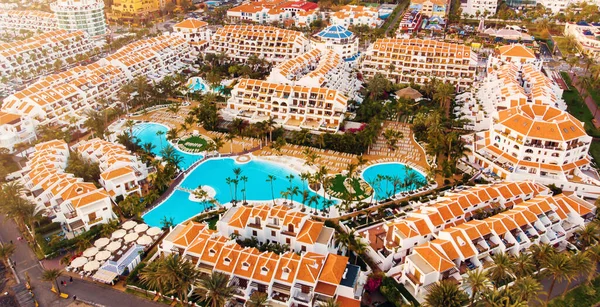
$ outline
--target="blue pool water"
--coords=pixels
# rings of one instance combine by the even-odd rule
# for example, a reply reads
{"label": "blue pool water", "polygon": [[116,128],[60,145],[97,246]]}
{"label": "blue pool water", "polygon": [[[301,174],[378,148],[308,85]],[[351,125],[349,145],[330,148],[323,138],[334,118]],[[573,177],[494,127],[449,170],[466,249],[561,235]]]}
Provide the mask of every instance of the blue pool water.
{"label": "blue pool water", "polygon": [[[375,199],[380,200],[388,198],[393,195],[393,185],[391,180],[385,179],[381,180],[378,184],[377,175],[386,176],[397,177],[402,184],[407,175],[407,167],[403,164],[399,163],[384,163],[382,164],[376,164],[365,169],[362,175],[364,180],[372,186],[375,192]],[[418,185],[413,185],[408,187],[400,186],[396,188],[396,193],[399,193],[421,187],[423,184]],[[424,175],[414,169],[408,171],[416,174],[415,178],[422,183],[426,183],[426,179]]]}
{"label": "blue pool water", "polygon": [[199,92],[204,93],[209,92],[210,88],[202,78],[196,77],[190,78],[188,88],[193,92]]}
{"label": "blue pool water", "polygon": [[220,1],[207,1],[203,3],[207,4],[205,5],[212,6],[216,6],[220,5]]}
{"label": "blue pool water", "polygon": [[[300,179],[298,174],[289,169],[273,163],[253,160],[245,164],[238,164],[231,158],[207,160],[194,169],[181,184],[182,188],[194,189],[201,185],[211,186],[216,192],[216,200],[223,204],[231,201],[234,188],[233,183],[230,187],[226,182],[226,177],[235,178],[233,169],[239,167],[242,171],[241,176],[247,176],[248,180],[246,184],[246,199],[250,201],[271,201],[273,197],[282,199],[281,192],[289,189],[290,183],[286,176],[292,174],[296,177],[292,179],[292,186],[297,186],[301,194],[305,183]],[[200,213],[206,208],[207,204],[203,204],[188,200],[189,193],[177,190],[163,203],[143,216],[145,222],[152,226],[159,226],[163,217],[172,217],[176,225]],[[242,190],[244,186],[243,182],[239,182],[237,199],[242,200]],[[267,180],[269,174],[277,177],[273,182],[273,194],[271,190],[271,184]],[[324,208],[322,203],[324,199],[318,194],[319,201],[318,209]],[[302,194],[292,197],[296,201],[302,201]],[[310,191],[309,197],[316,194]],[[312,203],[311,208],[316,206]]]}
{"label": "blue pool water", "polygon": [[[148,143],[149,142],[155,145],[155,147],[152,151],[155,155],[160,156],[160,153],[163,148],[169,146],[173,146],[166,140],[166,135],[168,128],[162,125],[154,123],[143,123],[136,125],[133,129],[133,135],[139,139],[142,144]],[[198,160],[203,158],[203,156],[198,154],[191,154],[178,150],[180,149],[175,148],[178,153],[182,156],[183,160],[179,168],[185,169],[189,168],[194,162]],[[162,130],[165,134],[159,136],[155,133]]]}

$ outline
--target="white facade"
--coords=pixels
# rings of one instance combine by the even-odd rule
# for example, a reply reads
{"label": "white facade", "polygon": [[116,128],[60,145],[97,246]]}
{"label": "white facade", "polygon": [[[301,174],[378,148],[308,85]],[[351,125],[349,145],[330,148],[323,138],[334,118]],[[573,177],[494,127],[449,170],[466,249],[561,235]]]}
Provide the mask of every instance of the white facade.
{"label": "white facade", "polygon": [[338,25],[334,25],[326,28],[313,36],[311,43],[312,47],[321,50],[332,50],[341,55],[344,60],[353,60],[357,59],[359,52],[358,48],[359,40],[353,33],[342,26]]}
{"label": "white facade", "polygon": [[52,31],[58,29],[58,24],[54,14],[40,11],[26,10],[0,10],[0,32],[7,33],[17,34],[22,30],[38,32],[43,32]]}
{"label": "white facade", "polygon": [[330,23],[333,25],[339,25],[349,29],[352,26],[360,26],[365,25],[371,28],[375,28],[380,26],[383,24],[383,20],[379,19],[379,14],[378,9],[374,7],[370,7],[353,5],[346,5],[341,7],[338,11],[334,12],[329,15]]}
{"label": "white facade", "polygon": [[84,30],[91,36],[96,37],[106,35],[108,30],[105,13],[104,12],[104,2],[101,0],[59,0],[50,5],[51,9],[55,14],[58,25],[59,28],[72,31],[79,30]]}
{"label": "white facade", "polygon": [[212,30],[208,27],[208,23],[195,19],[191,18],[183,21],[173,26],[173,30],[175,35],[183,37],[189,44],[197,50],[202,50],[206,48],[212,36]]}
{"label": "white facade", "polygon": [[35,130],[33,120],[26,118],[21,118],[19,115],[11,113],[7,113],[0,111],[0,148],[5,148],[12,152],[13,152],[15,144],[19,143],[32,141],[35,136]]}
{"label": "white facade", "polygon": [[600,59],[600,23],[565,23],[564,36],[573,36],[577,41],[579,50],[585,53],[599,61]]}
{"label": "white facade", "polygon": [[489,16],[494,15],[496,13],[498,2],[497,0],[467,0],[465,1],[461,1],[460,6],[461,4],[462,15],[465,16],[471,15],[474,16],[479,16],[486,17],[486,11]]}

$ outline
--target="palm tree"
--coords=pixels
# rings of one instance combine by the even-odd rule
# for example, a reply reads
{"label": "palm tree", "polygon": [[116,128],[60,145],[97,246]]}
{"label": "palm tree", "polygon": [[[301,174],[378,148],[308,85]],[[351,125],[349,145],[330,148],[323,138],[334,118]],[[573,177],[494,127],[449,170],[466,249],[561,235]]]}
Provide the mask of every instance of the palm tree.
{"label": "palm tree", "polygon": [[158,137],[160,142],[160,146],[161,148],[163,147],[162,140],[162,136],[165,135],[165,131],[161,130],[160,130],[156,132],[156,134]]}
{"label": "palm tree", "polygon": [[489,274],[490,278],[493,282],[495,290],[499,288],[501,283],[506,282],[510,277],[513,265],[512,260],[507,254],[502,252],[494,255],[492,257],[494,264],[494,266],[489,269]]}
{"label": "palm tree", "polygon": [[584,252],[590,246],[598,242],[600,238],[600,230],[597,223],[593,222],[583,225],[575,232],[579,235],[579,239],[581,243],[581,251]]}
{"label": "palm tree", "polygon": [[487,271],[478,269],[468,271],[465,281],[465,287],[470,289],[471,293],[470,302],[470,306],[473,307],[477,295],[483,290],[489,288],[491,284],[488,277]]}
{"label": "palm tree", "polygon": [[251,307],[262,307],[271,306],[267,303],[269,299],[266,293],[257,291],[250,296],[250,299],[246,305],[246,306]]}
{"label": "palm tree", "polygon": [[194,290],[194,294],[202,298],[204,302],[213,307],[217,307],[224,306],[227,301],[232,298],[235,291],[236,291],[236,287],[232,285],[229,285],[229,277],[222,273],[213,271],[209,276],[201,278]]}
{"label": "palm tree", "polygon": [[8,244],[4,244],[0,243],[0,260],[4,262],[5,266],[8,267],[10,266],[9,259],[13,254],[16,248],[14,244],[10,243]]}
{"label": "palm tree", "polygon": [[469,298],[467,294],[458,287],[458,285],[447,280],[443,280],[434,285],[430,290],[425,299],[427,306],[434,307],[461,307],[469,303]]}
{"label": "palm tree", "polygon": [[229,141],[230,147],[230,153],[233,153],[233,140],[235,139],[235,135],[230,133],[225,136],[225,139],[228,143]]}
{"label": "palm tree", "polygon": [[[587,277],[594,269],[592,265],[592,261],[586,252],[579,252],[575,254],[570,254],[570,258],[571,264],[573,268],[573,279],[575,279],[583,276]],[[567,292],[570,288],[570,280],[568,280],[565,289],[563,293],[563,298]]]}
{"label": "palm tree", "polygon": [[157,291],[157,295],[166,295],[165,290],[167,288],[167,284],[165,278],[160,271],[160,267],[162,266],[162,259],[158,258],[147,265],[141,270],[139,276],[140,282],[149,288],[149,289]]}
{"label": "palm tree", "polygon": [[53,288],[54,287],[55,287],[57,296],[60,296],[61,292],[61,291],[58,285],[57,280],[62,274],[62,270],[56,269],[48,269],[43,271],[41,278],[42,281],[47,281],[51,283]]}
{"label": "palm tree", "polygon": [[317,306],[322,307],[341,307],[340,303],[339,303],[333,298],[330,299],[324,302],[322,302]]}
{"label": "palm tree", "polygon": [[368,245],[361,240],[354,237],[351,237],[351,243],[350,247],[351,249],[356,255],[355,259],[354,264],[357,264],[357,261],[360,255],[363,255],[366,251],[368,247]]}
{"label": "palm tree", "polygon": [[546,299],[546,303],[548,303],[553,291],[556,281],[563,282],[561,281],[566,281],[570,282],[572,280],[573,272],[577,269],[573,267],[570,257],[565,253],[554,253],[547,258],[544,265],[548,273],[552,278],[552,282],[548,291]]}
{"label": "palm tree", "polygon": [[530,253],[520,253],[515,257],[511,260],[513,261],[512,272],[517,279],[528,276],[535,272],[535,266],[534,262]]}
{"label": "palm tree", "polygon": [[536,271],[540,271],[546,261],[555,253],[555,250],[551,245],[544,243],[540,244],[538,244],[530,246],[530,253],[532,254],[532,258],[536,267]]}
{"label": "palm tree", "polygon": [[511,289],[518,295],[522,301],[530,301],[539,300],[539,295],[543,288],[539,281],[532,276],[526,276],[517,280],[513,285]]}
{"label": "palm tree", "polygon": [[592,263],[591,267],[592,267],[587,278],[587,282],[590,283],[597,270],[598,264],[600,261],[600,245],[594,245],[589,248],[586,252]]}
{"label": "palm tree", "polygon": [[349,232],[351,233],[347,233],[344,231],[338,231],[336,232],[335,233],[335,241],[338,245],[338,249],[344,248],[348,250],[353,239],[354,239],[355,235],[354,231]]}
{"label": "palm tree", "polygon": [[273,204],[275,205],[274,189],[273,185],[273,181],[277,179],[276,178],[274,175],[268,175],[267,179],[266,181],[270,183],[270,185],[272,197]]}

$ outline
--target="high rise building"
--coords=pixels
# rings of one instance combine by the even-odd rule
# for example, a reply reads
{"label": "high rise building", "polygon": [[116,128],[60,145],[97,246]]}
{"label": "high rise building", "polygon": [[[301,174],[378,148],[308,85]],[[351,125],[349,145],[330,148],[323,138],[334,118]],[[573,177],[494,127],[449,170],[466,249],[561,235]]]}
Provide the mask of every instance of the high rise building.
{"label": "high rise building", "polygon": [[58,22],[58,27],[67,30],[83,30],[87,31],[89,35],[95,37],[107,34],[107,29],[106,18],[104,12],[104,2],[101,0],[59,0],[50,5],[51,9],[55,14]]}

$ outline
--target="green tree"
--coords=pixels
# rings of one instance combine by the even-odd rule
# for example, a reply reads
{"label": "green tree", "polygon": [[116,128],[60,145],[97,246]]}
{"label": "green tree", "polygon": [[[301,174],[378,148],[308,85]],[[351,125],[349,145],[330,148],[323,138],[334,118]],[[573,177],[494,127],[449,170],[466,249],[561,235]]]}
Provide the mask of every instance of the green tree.
{"label": "green tree", "polygon": [[556,281],[562,282],[565,281],[569,282],[572,280],[573,276],[576,271],[570,258],[566,253],[554,253],[548,257],[544,264],[544,266],[548,274],[552,279],[552,281],[546,297],[546,303],[548,303],[551,297]]}
{"label": "green tree", "polygon": [[196,285],[194,292],[194,294],[201,298],[205,302],[212,307],[219,307],[224,306],[226,302],[232,298],[236,290],[235,286],[229,284],[229,277],[222,273],[213,271],[210,275],[202,277]]}
{"label": "green tree", "polygon": [[430,307],[461,307],[467,305],[469,302],[469,298],[467,294],[458,287],[458,285],[447,280],[442,280],[432,286],[425,299],[426,305]]}
{"label": "green tree", "polygon": [[61,291],[58,285],[57,280],[62,274],[62,270],[56,269],[48,269],[43,271],[41,278],[42,281],[46,281],[51,283],[53,288],[54,287],[55,287],[57,296],[60,296],[61,292]]}
{"label": "green tree", "polygon": [[475,300],[481,291],[488,289],[491,285],[487,272],[483,270],[478,269],[468,271],[465,280],[464,286],[469,289],[471,293],[470,302],[470,306],[475,306]]}

